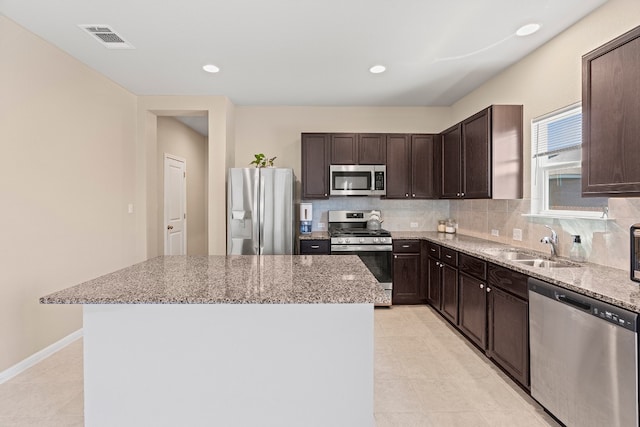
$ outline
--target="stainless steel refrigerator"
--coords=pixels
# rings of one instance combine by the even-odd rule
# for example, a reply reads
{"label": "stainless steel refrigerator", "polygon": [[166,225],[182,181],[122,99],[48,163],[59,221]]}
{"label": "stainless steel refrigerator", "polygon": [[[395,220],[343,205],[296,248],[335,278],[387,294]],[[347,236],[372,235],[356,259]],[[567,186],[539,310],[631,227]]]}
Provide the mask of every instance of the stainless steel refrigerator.
{"label": "stainless steel refrigerator", "polygon": [[294,177],[292,169],[284,168],[230,168],[228,176],[227,209],[228,213],[227,222],[227,254],[263,255],[278,254],[292,254],[294,241],[293,193],[294,187]]}

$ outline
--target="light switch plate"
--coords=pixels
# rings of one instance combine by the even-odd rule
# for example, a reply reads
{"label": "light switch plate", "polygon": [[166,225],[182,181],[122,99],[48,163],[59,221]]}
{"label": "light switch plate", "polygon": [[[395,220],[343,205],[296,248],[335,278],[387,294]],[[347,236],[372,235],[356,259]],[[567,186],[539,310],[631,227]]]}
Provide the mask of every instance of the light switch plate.
{"label": "light switch plate", "polygon": [[134,212],[134,206],[131,202],[129,205],[128,203],[128,213],[131,214]]}
{"label": "light switch plate", "polygon": [[325,228],[325,223],[320,222],[316,225],[319,227],[316,227],[320,230],[324,230]]}
{"label": "light switch plate", "polygon": [[491,231],[491,235],[494,236],[499,236],[499,230],[497,229],[492,229]]}
{"label": "light switch plate", "polygon": [[520,241],[522,241],[522,230],[517,228],[514,228],[513,231],[513,237],[512,235],[513,240]]}

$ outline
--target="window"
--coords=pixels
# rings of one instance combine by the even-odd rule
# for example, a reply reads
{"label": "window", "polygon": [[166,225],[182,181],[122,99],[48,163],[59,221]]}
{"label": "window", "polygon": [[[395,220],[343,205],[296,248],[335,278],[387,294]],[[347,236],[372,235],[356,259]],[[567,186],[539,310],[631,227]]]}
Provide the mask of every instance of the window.
{"label": "window", "polygon": [[533,120],[531,132],[532,142],[532,161],[531,165],[532,185],[532,214],[584,216],[600,216],[608,202],[608,198],[584,198],[581,194],[581,168],[582,114],[581,104],[575,104]]}

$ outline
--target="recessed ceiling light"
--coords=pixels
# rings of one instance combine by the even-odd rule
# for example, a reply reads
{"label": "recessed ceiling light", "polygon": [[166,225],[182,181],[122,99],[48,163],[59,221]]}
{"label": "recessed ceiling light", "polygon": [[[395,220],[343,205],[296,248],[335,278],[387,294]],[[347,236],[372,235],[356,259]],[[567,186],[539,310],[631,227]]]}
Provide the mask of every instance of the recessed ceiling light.
{"label": "recessed ceiling light", "polygon": [[516,35],[521,36],[527,36],[532,34],[536,32],[540,29],[540,24],[535,23],[531,23],[525,25],[521,27],[516,31]]}
{"label": "recessed ceiling light", "polygon": [[202,67],[204,71],[211,73],[216,73],[220,71],[220,68],[215,65],[211,64],[207,64]]}
{"label": "recessed ceiling light", "polygon": [[386,67],[382,65],[373,65],[369,70],[371,73],[376,74],[383,73],[385,70],[386,72]]}

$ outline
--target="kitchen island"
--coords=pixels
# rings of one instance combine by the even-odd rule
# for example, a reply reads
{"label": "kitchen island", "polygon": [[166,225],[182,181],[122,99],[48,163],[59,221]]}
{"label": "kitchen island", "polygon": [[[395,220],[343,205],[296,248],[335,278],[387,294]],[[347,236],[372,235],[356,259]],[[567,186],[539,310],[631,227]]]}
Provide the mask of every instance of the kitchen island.
{"label": "kitchen island", "polygon": [[387,298],[374,277],[356,256],[202,256],[158,257],[41,298],[43,304],[83,304],[85,395],[85,426],[173,426],[177,425],[264,426],[373,426],[373,308],[375,303],[385,303]]}

